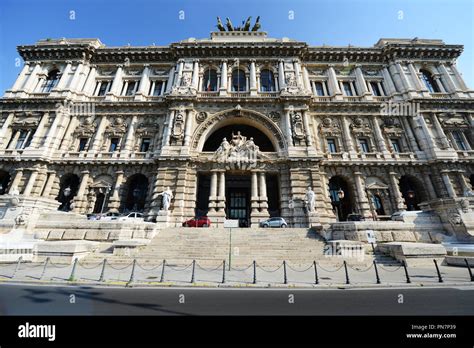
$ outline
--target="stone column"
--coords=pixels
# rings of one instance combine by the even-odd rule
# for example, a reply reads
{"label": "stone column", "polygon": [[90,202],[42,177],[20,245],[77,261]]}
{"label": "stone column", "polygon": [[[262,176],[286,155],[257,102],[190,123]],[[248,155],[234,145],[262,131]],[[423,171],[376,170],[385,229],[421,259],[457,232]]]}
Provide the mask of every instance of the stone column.
{"label": "stone column", "polygon": [[217,171],[212,171],[211,176],[210,187],[209,206],[209,211],[212,212],[216,212],[217,188]]}
{"label": "stone column", "polygon": [[417,91],[425,91],[426,89],[424,85],[421,82],[418,76],[418,74],[412,62],[409,62],[408,65],[409,70],[412,77],[412,81]]}
{"label": "stone column", "polygon": [[123,148],[123,152],[129,153],[132,149],[132,143],[135,137],[135,126],[137,122],[137,118],[139,118],[135,115],[134,115],[131,120],[129,125],[127,131]]}
{"label": "stone column", "polygon": [[182,77],[184,66],[184,61],[183,59],[179,59],[178,62],[178,67],[177,78],[174,85],[176,86],[180,86],[181,84]]}
{"label": "stone column", "polygon": [[120,171],[116,171],[116,175],[115,184],[112,193],[111,193],[108,205],[108,211],[115,213],[119,213],[120,203],[120,189],[123,181],[124,173],[123,171],[119,170]]}
{"label": "stone column", "polygon": [[382,70],[382,74],[384,79],[386,90],[386,91],[389,96],[397,92],[397,90],[390,74],[390,73],[386,67],[385,66]]}
{"label": "stone column", "polygon": [[465,171],[463,170],[459,170],[458,173],[459,180],[461,184],[462,188],[462,196],[467,196],[473,193],[473,189],[466,178],[465,174],[464,176]]}
{"label": "stone column", "polygon": [[284,89],[286,86],[285,77],[284,66],[284,62],[281,58],[279,61],[278,70],[278,81],[280,89],[280,91]]}
{"label": "stone column", "polygon": [[[424,115],[422,115],[417,116],[411,119],[418,125],[419,132],[420,130],[422,134],[418,139],[418,140],[421,144],[425,144],[426,148],[425,151],[429,151],[433,149],[438,150],[439,149],[435,142],[434,143],[434,138],[429,129],[423,116]],[[416,131],[417,129],[415,127],[415,134],[416,136]]]}
{"label": "stone column", "polygon": [[433,124],[436,130],[437,134],[440,139],[442,145],[445,149],[450,147],[447,136],[446,135],[442,127],[436,114],[433,114]]}
{"label": "stone column", "polygon": [[397,73],[403,89],[401,90],[405,92],[412,91],[413,91],[413,88],[410,83],[400,63],[395,63],[394,66]]}
{"label": "stone column", "polygon": [[45,124],[48,122],[49,118],[49,113],[45,112],[42,116],[40,121],[36,129],[35,133],[31,142],[30,145],[31,148],[37,148],[41,141],[41,140],[44,136],[44,132]]}
{"label": "stone column", "polygon": [[250,95],[256,95],[257,93],[257,85],[256,70],[255,61],[253,58],[250,62],[250,81],[249,85],[250,89]]}
{"label": "stone column", "polygon": [[384,138],[378,122],[378,117],[374,116],[372,117],[372,121],[373,123],[375,136],[379,150],[383,153],[388,153],[388,151],[385,140]]}
{"label": "stone column", "polygon": [[62,142],[60,146],[60,150],[63,151],[68,151],[70,145],[73,138],[72,134],[75,129],[77,126],[77,121],[78,123],[77,117],[76,115],[72,115],[74,116],[70,117],[69,123],[62,139]]}
{"label": "stone column", "polygon": [[402,117],[400,118],[405,131],[405,133],[407,137],[412,151],[415,152],[419,151],[420,150],[415,138],[415,136],[413,132],[410,124],[407,118],[406,117]]}
{"label": "stone column", "polygon": [[97,72],[96,71],[96,67],[95,65],[91,65],[91,68],[88,75],[85,83],[84,86],[83,92],[87,95],[92,95],[94,91],[95,87],[96,77]]}
{"label": "stone column", "polygon": [[447,170],[442,170],[441,173],[442,179],[446,189],[449,197],[452,198],[453,198],[457,197],[449,175],[449,171]]}
{"label": "stone column", "polygon": [[112,95],[113,96],[119,96],[121,91],[122,85],[123,66],[122,65],[118,65],[112,84],[110,91],[110,92],[107,93],[108,96]]}
{"label": "stone column", "polygon": [[226,95],[228,86],[227,85],[228,76],[227,67],[227,60],[225,59],[223,60],[222,61],[221,70],[220,89],[220,95]]}
{"label": "stone column", "polygon": [[256,171],[252,171],[251,174],[251,206],[252,214],[254,214],[258,213],[259,202],[258,183],[258,176],[257,178],[258,173]]}
{"label": "stone column", "polygon": [[456,85],[451,75],[447,70],[443,62],[438,64],[438,69],[441,73],[444,78],[444,82],[445,81],[448,88],[447,92],[453,93],[451,92],[457,92],[461,90],[456,86]]}
{"label": "stone column", "polygon": [[436,199],[437,197],[437,195],[432,182],[429,172],[424,172],[424,175],[422,176],[425,187],[428,193],[429,199]]}
{"label": "stone column", "polygon": [[76,68],[76,70],[71,81],[69,88],[69,90],[73,91],[77,91],[81,78],[82,73],[83,75],[84,65],[83,63],[79,63]]}
{"label": "stone column", "polygon": [[330,65],[327,71],[328,81],[328,86],[330,94],[336,98],[334,99],[342,99],[342,92],[341,92],[334,67]]}
{"label": "stone column", "polygon": [[259,190],[260,208],[260,212],[263,214],[268,214],[268,200],[267,193],[266,180],[266,176],[265,172],[260,172],[259,175]]}
{"label": "stone column", "polygon": [[354,174],[354,178],[359,204],[360,214],[365,217],[371,217],[371,215],[369,203],[366,193],[365,188],[365,186],[363,182],[362,173],[358,171],[356,171],[352,174]]}
{"label": "stone column", "polygon": [[14,113],[12,112],[10,113],[9,113],[4,122],[1,129],[0,130],[0,148],[5,148],[8,144],[8,142],[6,138],[8,131],[9,128],[14,117]]}
{"label": "stone column", "polygon": [[25,62],[25,63],[13,86],[11,89],[11,91],[17,91],[22,87],[24,83],[26,78],[26,74],[28,73],[30,66],[30,62]]}
{"label": "stone column", "polygon": [[60,125],[63,121],[64,115],[62,110],[61,109],[56,111],[53,122],[48,130],[48,131],[44,140],[42,148],[47,151],[50,146],[56,138],[58,135],[59,131],[57,130]]}
{"label": "stone column", "polygon": [[199,61],[200,60],[196,59],[194,61],[192,79],[192,87],[197,90],[198,90],[199,74]]}
{"label": "stone column", "polygon": [[174,118],[174,116],[176,112],[175,110],[170,110],[170,112],[167,117],[167,122],[165,122],[164,129],[163,137],[162,142],[162,149],[170,144],[170,140],[171,130],[173,124]]}
{"label": "stone column", "polygon": [[59,81],[55,87],[54,90],[58,90],[59,91],[64,89],[67,87],[66,85],[69,79],[69,75],[71,71],[72,66],[72,62],[70,61],[66,61],[66,65],[62,73]]}
{"label": "stone column", "polygon": [[20,135],[20,130],[16,129],[13,129],[12,132],[12,138],[8,147],[8,149],[15,149]]}
{"label": "stone column", "polygon": [[306,67],[304,66],[303,65],[302,70],[303,76],[304,88],[307,92],[311,92],[311,83],[309,79],[309,75]]}
{"label": "stone column", "polygon": [[86,203],[87,197],[85,197],[86,190],[89,178],[89,171],[85,170],[87,171],[82,171],[82,176],[80,184],[78,191],[76,195],[73,199],[74,199],[74,207],[73,211],[76,212],[80,212],[83,207]]}
{"label": "stone column", "polygon": [[149,88],[150,82],[149,76],[150,72],[149,64],[145,64],[142,73],[139,84],[139,87],[134,98],[139,100],[143,100],[143,96],[147,95],[147,92]]}
{"label": "stone column", "polygon": [[397,172],[390,172],[389,174],[391,186],[392,186],[392,190],[395,201],[396,207],[398,211],[402,211],[406,210],[406,206],[401,192],[399,186],[399,176]]}
{"label": "stone column", "polygon": [[15,176],[10,186],[8,193],[12,195],[13,191],[15,188],[21,191],[19,187],[18,186],[20,183],[22,179],[23,175],[23,168],[17,168],[16,171]]}
{"label": "stone column", "polygon": [[187,110],[186,118],[185,123],[184,137],[184,141],[183,145],[185,146],[189,146],[190,145],[191,133],[192,132],[191,130],[193,119],[194,110]]}
{"label": "stone column", "polygon": [[34,88],[37,81],[37,76],[38,74],[41,70],[41,65],[40,63],[36,63],[33,69],[33,70],[28,77],[22,89],[26,92],[28,93],[32,92],[33,87]]}
{"label": "stone column", "polygon": [[291,126],[290,113],[292,110],[291,108],[287,108],[289,109],[285,110],[284,117],[285,133],[288,145],[288,147],[292,147],[294,144],[293,145],[292,131]]}
{"label": "stone column", "polygon": [[170,70],[169,72],[167,84],[165,93],[167,94],[171,92],[173,86],[174,80],[175,71],[175,67],[173,65]]}
{"label": "stone column", "polygon": [[91,152],[97,152],[100,150],[100,146],[102,141],[103,135],[105,128],[107,120],[107,116],[100,116],[101,118],[98,126],[95,133],[91,148],[90,147]]}
{"label": "stone column", "polygon": [[342,126],[344,141],[346,149],[349,153],[354,153],[355,149],[353,144],[351,132],[350,130],[348,121],[346,116],[342,116],[341,121],[342,119]]}
{"label": "stone column", "polygon": [[301,73],[300,64],[298,60],[296,59],[294,60],[293,61],[293,65],[295,73],[296,81],[297,81],[297,85],[299,88],[303,88],[303,83]]}
{"label": "stone column", "polygon": [[223,171],[219,172],[219,193],[217,199],[217,206],[219,211],[224,212],[225,212],[225,205],[226,201],[225,192],[225,173],[226,172]]}
{"label": "stone column", "polygon": [[53,186],[54,182],[56,178],[56,173],[53,171],[49,171],[48,173],[48,177],[44,188],[41,195],[46,198],[49,198],[50,196],[51,190]]}
{"label": "stone column", "polygon": [[36,181],[36,179],[38,175],[38,168],[37,170],[36,168],[32,170],[30,176],[23,192],[23,195],[27,196],[30,195]]}
{"label": "stone column", "polygon": [[469,89],[465,83],[461,75],[454,64],[450,64],[452,65],[450,67],[454,74],[456,79],[457,84],[458,84],[462,91],[468,91]]}
{"label": "stone column", "polygon": [[307,110],[303,110],[302,113],[303,121],[305,129],[306,134],[306,138],[307,146],[312,147],[313,145],[313,144],[311,136],[311,132],[308,121],[309,114]]}
{"label": "stone column", "polygon": [[371,96],[371,94],[368,89],[367,86],[367,84],[363,74],[362,70],[360,66],[356,66],[355,71],[356,82],[358,89],[362,96]]}

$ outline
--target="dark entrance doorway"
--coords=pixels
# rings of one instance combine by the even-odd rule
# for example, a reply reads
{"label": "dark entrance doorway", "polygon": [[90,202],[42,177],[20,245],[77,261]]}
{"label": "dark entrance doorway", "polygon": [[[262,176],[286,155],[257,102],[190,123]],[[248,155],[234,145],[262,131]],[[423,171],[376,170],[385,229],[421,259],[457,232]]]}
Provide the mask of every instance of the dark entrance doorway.
{"label": "dark entrance doorway", "polygon": [[239,227],[246,227],[250,226],[250,201],[251,179],[250,175],[246,175],[226,175],[226,213],[227,219],[239,219]]}
{"label": "dark entrance doorway", "polygon": [[201,173],[198,175],[197,190],[197,198],[195,212],[195,217],[207,216],[208,212],[210,189],[210,175],[208,174]]}

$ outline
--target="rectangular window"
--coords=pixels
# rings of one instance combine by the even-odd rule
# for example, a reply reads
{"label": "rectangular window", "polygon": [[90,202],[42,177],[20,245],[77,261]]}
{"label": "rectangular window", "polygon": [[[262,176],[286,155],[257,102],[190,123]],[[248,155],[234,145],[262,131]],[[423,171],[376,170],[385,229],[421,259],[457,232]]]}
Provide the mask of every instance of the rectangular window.
{"label": "rectangular window", "polygon": [[323,82],[317,81],[318,82],[314,82],[316,94],[318,96],[324,96],[325,94],[323,84]]}
{"label": "rectangular window", "polygon": [[162,95],[163,81],[155,81],[152,87],[153,89],[150,94],[153,96],[158,96]]}
{"label": "rectangular window", "polygon": [[15,149],[23,149],[25,146],[25,141],[27,137],[28,133],[28,131],[26,130],[19,130],[20,134],[18,138],[17,143],[15,147]]}
{"label": "rectangular window", "polygon": [[343,90],[344,90],[344,94],[347,96],[353,96],[352,90],[351,87],[351,83],[349,82],[342,82]]}
{"label": "rectangular window", "polygon": [[367,139],[359,139],[359,142],[362,152],[367,153],[371,152],[370,151],[369,145]]}
{"label": "rectangular window", "polygon": [[138,88],[138,81],[125,81],[124,84],[123,88],[127,87],[125,91],[122,91],[122,95],[124,94],[123,92],[125,92],[125,95],[128,96],[133,96]]}
{"label": "rectangular window", "polygon": [[391,139],[392,149],[393,147],[394,152],[399,153],[403,152],[401,150],[401,148],[400,143],[398,139]]}
{"label": "rectangular window", "polygon": [[335,153],[337,152],[337,148],[336,144],[335,139],[331,138],[328,138],[327,141],[328,151],[331,153]]}
{"label": "rectangular window", "polygon": [[372,90],[372,94],[375,96],[382,96],[381,90],[380,90],[378,82],[370,82],[370,85]]}
{"label": "rectangular window", "polygon": [[80,138],[79,143],[78,151],[80,152],[82,151],[86,151],[86,147],[88,142],[88,138]]}
{"label": "rectangular window", "polygon": [[468,150],[468,149],[464,141],[464,138],[460,131],[453,131],[452,134],[456,144],[457,148],[464,151]]}
{"label": "rectangular window", "polygon": [[151,140],[150,138],[143,138],[141,144],[140,148],[140,152],[148,152],[149,148],[150,148]]}
{"label": "rectangular window", "polygon": [[111,81],[103,80],[104,81],[99,81],[97,84],[98,89],[97,90],[97,96],[103,96],[108,92],[109,92],[111,85]]}
{"label": "rectangular window", "polygon": [[109,152],[112,152],[117,151],[119,143],[119,138],[111,138],[110,146],[109,148]]}

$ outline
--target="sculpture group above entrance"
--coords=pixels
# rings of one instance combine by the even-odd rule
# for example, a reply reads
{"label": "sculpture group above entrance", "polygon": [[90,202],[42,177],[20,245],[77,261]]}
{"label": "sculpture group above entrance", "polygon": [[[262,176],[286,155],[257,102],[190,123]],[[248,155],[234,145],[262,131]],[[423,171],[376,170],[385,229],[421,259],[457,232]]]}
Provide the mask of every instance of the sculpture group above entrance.
{"label": "sculpture group above entrance", "polygon": [[253,137],[248,138],[242,135],[239,130],[236,134],[232,133],[232,138],[230,142],[224,137],[219,147],[214,154],[213,159],[220,162],[231,164],[234,169],[249,169],[256,166],[258,158],[262,158],[265,157],[254,142]]}

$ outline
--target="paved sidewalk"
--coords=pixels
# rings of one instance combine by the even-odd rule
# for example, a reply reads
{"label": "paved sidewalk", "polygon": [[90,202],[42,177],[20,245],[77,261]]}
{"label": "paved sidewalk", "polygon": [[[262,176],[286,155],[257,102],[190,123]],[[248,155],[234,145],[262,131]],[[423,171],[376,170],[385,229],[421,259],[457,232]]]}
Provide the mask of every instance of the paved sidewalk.
{"label": "paved sidewalk", "polygon": [[102,262],[94,264],[84,264],[78,261],[76,265],[48,263],[20,263],[0,264],[0,282],[44,283],[49,284],[99,284],[117,286],[179,286],[240,287],[252,286],[265,287],[379,287],[412,286],[474,285],[470,278],[468,269],[460,267],[439,266],[440,271],[443,282],[440,282],[434,263],[430,266],[411,267],[407,268],[410,282],[408,284],[405,269],[400,265],[396,266],[377,264],[377,270],[380,283],[378,284],[374,265],[366,266],[352,266],[347,263],[347,274],[344,265],[326,263],[316,263],[316,273],[314,265],[310,263],[305,267],[294,267],[287,263],[285,268],[283,264],[278,267],[261,267],[256,263],[244,268],[237,268],[220,265],[215,267],[202,267],[197,261],[186,266],[176,266],[172,264],[166,264],[163,272],[163,263],[152,266],[146,266],[136,262],[133,268],[133,261],[126,265],[116,265]]}

